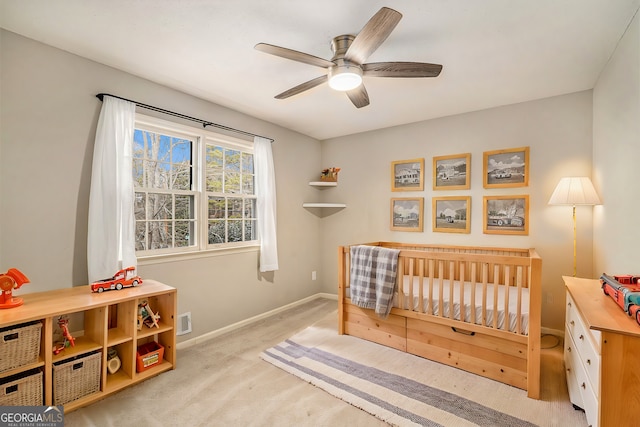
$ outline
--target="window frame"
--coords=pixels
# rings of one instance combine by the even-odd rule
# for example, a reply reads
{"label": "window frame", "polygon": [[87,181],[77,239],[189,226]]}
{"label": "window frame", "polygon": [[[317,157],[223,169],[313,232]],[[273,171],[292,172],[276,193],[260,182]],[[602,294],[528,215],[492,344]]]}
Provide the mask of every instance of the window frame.
{"label": "window frame", "polygon": [[[248,153],[254,156],[253,142],[210,131],[142,114],[136,112],[134,129],[146,130],[154,132],[164,132],[168,135],[192,140],[192,173],[193,185],[191,190],[165,190],[149,188],[142,189],[134,185],[134,192],[154,192],[178,195],[185,194],[194,194],[194,226],[196,230],[196,240],[193,246],[168,248],[136,251],[136,255],[139,261],[165,260],[169,257],[187,258],[227,254],[231,252],[257,251],[259,247],[257,228],[254,236],[256,240],[211,244],[208,240],[209,221],[208,214],[208,198],[210,193],[206,188],[206,148],[208,143],[213,143],[219,146]],[[252,198],[256,199],[255,192],[255,157],[254,159],[254,193]],[[255,220],[257,225],[257,211]]]}

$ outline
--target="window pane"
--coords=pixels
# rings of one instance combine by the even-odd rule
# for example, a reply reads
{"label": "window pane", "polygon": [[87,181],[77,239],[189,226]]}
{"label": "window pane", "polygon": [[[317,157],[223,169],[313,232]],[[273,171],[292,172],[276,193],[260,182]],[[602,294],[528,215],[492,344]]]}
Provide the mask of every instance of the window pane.
{"label": "window pane", "polygon": [[243,227],[242,220],[228,220],[228,242],[239,242],[243,241]]}
{"label": "window pane", "polygon": [[239,173],[241,169],[240,170],[241,156],[241,152],[237,150],[225,149],[225,170],[229,172],[235,172]]}
{"label": "window pane", "polygon": [[209,197],[208,210],[208,218],[212,219],[216,218],[216,219],[220,218],[225,219],[225,199],[220,197]]}
{"label": "window pane", "polygon": [[224,193],[231,194],[240,194],[240,174],[237,172],[225,172],[224,178],[225,180]]}
{"label": "window pane", "polygon": [[192,186],[192,167],[188,164],[173,164],[172,184],[172,188],[178,190],[191,190]]}
{"label": "window pane", "polygon": [[175,195],[175,219],[194,219],[194,197],[189,195]]}
{"label": "window pane", "polygon": [[144,157],[144,150],[145,146],[144,141],[143,131],[139,129],[135,129],[134,134],[132,150],[133,150],[133,159],[140,159]]}
{"label": "window pane", "polygon": [[223,192],[223,148],[210,145],[206,145],[206,190],[213,192]]}
{"label": "window pane", "polygon": [[168,194],[148,193],[148,219],[172,219],[173,215],[172,195]]}
{"label": "window pane", "polygon": [[134,198],[134,215],[136,220],[146,220],[146,201],[144,193],[136,192]]}
{"label": "window pane", "polygon": [[245,220],[245,233],[244,240],[247,241],[257,240],[255,232],[256,234],[257,221],[255,220]]}
{"label": "window pane", "polygon": [[192,221],[176,221],[175,226],[175,247],[187,247],[192,244],[191,240],[193,235],[192,228]]}
{"label": "window pane", "polygon": [[246,194],[253,195],[255,190],[254,189],[254,175],[244,174],[242,180],[243,178],[243,194]]}
{"label": "window pane", "polygon": [[171,146],[172,138],[166,135],[159,135],[155,134],[155,137],[159,139],[159,146],[157,152],[157,156],[152,157],[152,158],[160,160],[164,162],[170,162],[171,156],[170,157],[171,151]]}
{"label": "window pane", "polygon": [[188,141],[180,139],[176,139],[173,146],[172,152],[173,174],[173,178],[172,189],[191,190],[193,182],[192,177],[191,145],[191,141]]}
{"label": "window pane", "polygon": [[253,155],[249,153],[242,153],[242,163],[243,167],[242,172],[248,174],[253,174],[254,170]]}
{"label": "window pane", "polygon": [[241,161],[241,152],[236,150],[225,149],[225,154],[224,183],[224,192],[227,193],[239,194],[241,189],[240,187],[241,171],[240,167]]}
{"label": "window pane", "polygon": [[215,220],[209,221],[208,238],[209,244],[214,244],[225,243],[226,241],[225,221],[221,220]]}
{"label": "window pane", "polygon": [[173,239],[173,227],[171,221],[154,221],[149,223],[149,230],[148,235],[149,245],[149,249],[163,249],[172,247]]}
{"label": "window pane", "polygon": [[257,217],[256,212],[256,199],[245,199],[244,202],[244,218],[255,218]]}
{"label": "window pane", "polygon": [[136,225],[135,234],[136,238],[135,249],[137,251],[147,250],[146,233],[146,222],[140,221],[136,221]]}
{"label": "window pane", "polygon": [[242,218],[243,209],[243,199],[239,198],[227,198],[227,218]]}
{"label": "window pane", "polygon": [[132,174],[134,183],[134,187],[144,187],[144,167],[143,169],[144,162],[139,159],[133,159],[133,170]]}

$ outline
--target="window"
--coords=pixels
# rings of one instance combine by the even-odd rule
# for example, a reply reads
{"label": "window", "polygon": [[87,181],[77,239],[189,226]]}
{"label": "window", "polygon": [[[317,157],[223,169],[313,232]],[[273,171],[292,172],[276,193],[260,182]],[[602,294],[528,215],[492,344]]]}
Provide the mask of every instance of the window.
{"label": "window", "polygon": [[254,164],[252,143],[200,130],[137,115],[133,147],[133,173],[135,193],[136,249],[138,255],[190,252],[211,249],[255,245],[257,228]]}

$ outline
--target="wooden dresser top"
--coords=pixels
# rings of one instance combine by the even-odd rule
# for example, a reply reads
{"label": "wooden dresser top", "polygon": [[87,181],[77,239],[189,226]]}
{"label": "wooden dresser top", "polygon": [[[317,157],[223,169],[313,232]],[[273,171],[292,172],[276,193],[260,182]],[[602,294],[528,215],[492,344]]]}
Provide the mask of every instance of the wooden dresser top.
{"label": "wooden dresser top", "polygon": [[563,276],[566,287],[577,306],[578,311],[590,329],[599,330],[603,332],[609,332],[640,337],[640,325],[623,311],[610,296],[605,295],[601,287],[601,282],[597,279],[587,279],[568,276]]}

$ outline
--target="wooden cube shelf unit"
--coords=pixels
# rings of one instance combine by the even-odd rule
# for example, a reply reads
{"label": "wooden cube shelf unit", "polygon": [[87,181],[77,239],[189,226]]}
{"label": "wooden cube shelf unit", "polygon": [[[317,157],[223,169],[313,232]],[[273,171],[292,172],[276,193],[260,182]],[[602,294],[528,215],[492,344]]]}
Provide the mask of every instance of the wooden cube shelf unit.
{"label": "wooden cube shelf unit", "polygon": [[[177,293],[176,289],[153,280],[145,280],[141,286],[100,293],[92,293],[89,286],[66,288],[52,291],[21,295],[24,301],[22,306],[0,311],[0,329],[35,321],[42,322],[42,330],[39,361],[0,372],[0,382],[4,379],[38,368],[43,370],[44,392],[44,405],[52,405],[54,401],[53,366],[83,355],[97,352],[101,353],[100,376],[100,390],[72,401],[64,405],[66,412],[85,406],[119,390],[176,367],[176,325]],[[71,333],[74,337],[74,346],[68,346],[58,354],[53,354],[54,334],[58,332],[57,319],[61,316],[68,316],[74,325],[79,318],[83,325],[82,334],[77,333],[77,327],[70,327]],[[154,340],[164,348],[163,360],[141,372],[136,371],[136,351],[138,347]],[[157,328],[144,325],[138,330],[138,304],[146,300],[150,308],[160,316]],[[121,368],[112,375],[108,370],[107,355],[109,347],[115,347],[121,362]]]}

